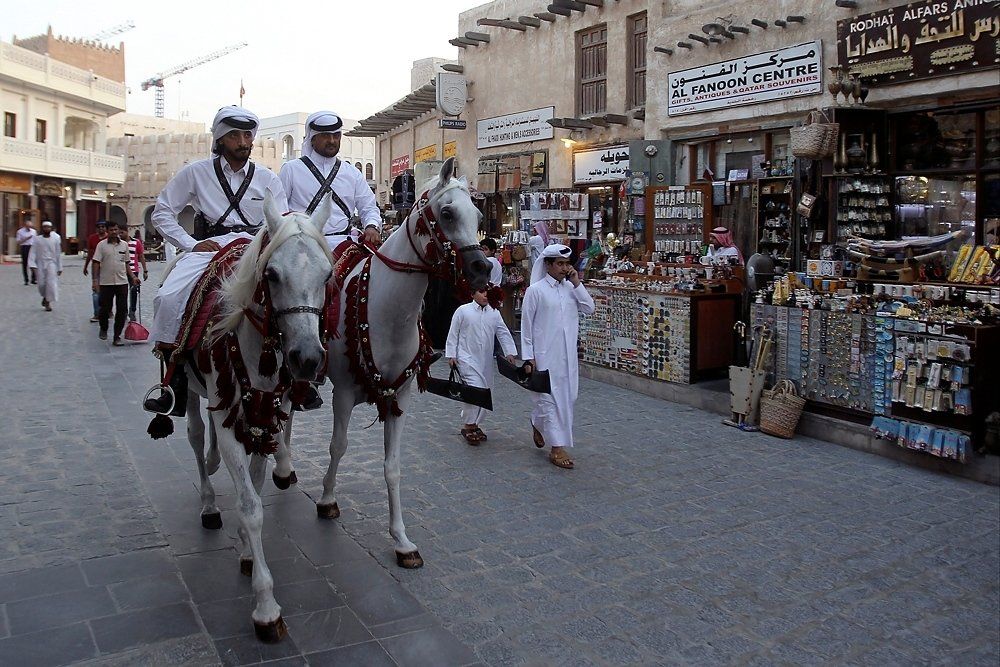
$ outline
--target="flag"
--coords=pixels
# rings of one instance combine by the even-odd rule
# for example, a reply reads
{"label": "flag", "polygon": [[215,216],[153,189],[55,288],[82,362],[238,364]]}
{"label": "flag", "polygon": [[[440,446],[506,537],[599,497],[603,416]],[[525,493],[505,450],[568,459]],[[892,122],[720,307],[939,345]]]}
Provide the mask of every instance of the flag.
{"label": "flag", "polygon": [[245,89],[243,84],[243,80],[241,78],[241,84],[240,91],[239,95],[241,99],[245,96]]}

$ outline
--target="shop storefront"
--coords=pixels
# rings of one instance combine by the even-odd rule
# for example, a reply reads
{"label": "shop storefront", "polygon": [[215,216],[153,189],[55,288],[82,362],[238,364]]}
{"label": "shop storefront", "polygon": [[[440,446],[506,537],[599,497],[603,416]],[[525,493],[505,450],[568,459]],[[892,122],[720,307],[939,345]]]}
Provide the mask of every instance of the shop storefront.
{"label": "shop storefront", "polygon": [[[28,210],[30,202],[29,196],[31,188],[31,176],[9,172],[0,172],[0,221],[2,221],[2,247],[0,247],[0,254],[16,255],[19,251],[17,247],[15,235],[17,230],[21,226],[25,216],[31,214]],[[38,229],[38,221],[33,219],[33,223]]]}

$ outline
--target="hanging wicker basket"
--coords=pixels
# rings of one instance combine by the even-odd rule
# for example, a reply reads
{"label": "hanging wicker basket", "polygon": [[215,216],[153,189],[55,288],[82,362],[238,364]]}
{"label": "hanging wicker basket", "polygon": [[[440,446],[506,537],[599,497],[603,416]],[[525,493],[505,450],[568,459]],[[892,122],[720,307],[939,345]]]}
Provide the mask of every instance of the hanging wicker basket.
{"label": "hanging wicker basket", "polygon": [[770,390],[764,390],[760,406],[760,430],[770,435],[783,438],[792,438],[806,403],[805,399],[798,396],[795,385],[790,380],[784,380]]}
{"label": "hanging wicker basket", "polygon": [[790,147],[792,155],[799,158],[818,160],[831,156],[836,149],[839,136],[839,123],[830,123],[829,119],[823,111],[812,111],[803,126],[790,128]]}

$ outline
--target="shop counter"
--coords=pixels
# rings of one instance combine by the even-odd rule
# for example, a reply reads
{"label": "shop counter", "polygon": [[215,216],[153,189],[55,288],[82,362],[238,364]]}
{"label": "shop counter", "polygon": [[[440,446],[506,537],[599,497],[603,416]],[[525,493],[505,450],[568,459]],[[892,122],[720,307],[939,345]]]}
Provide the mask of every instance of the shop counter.
{"label": "shop counter", "polygon": [[640,283],[634,286],[585,285],[595,301],[595,314],[581,317],[579,351],[581,361],[653,379],[686,384],[724,375],[733,358],[733,327],[740,314],[740,294],[701,292],[661,292],[644,289]]}

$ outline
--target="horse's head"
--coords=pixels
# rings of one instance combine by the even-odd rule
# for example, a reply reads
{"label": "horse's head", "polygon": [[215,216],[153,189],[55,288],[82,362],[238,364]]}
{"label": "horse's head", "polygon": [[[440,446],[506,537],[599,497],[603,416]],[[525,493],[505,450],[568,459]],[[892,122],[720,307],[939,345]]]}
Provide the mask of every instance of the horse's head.
{"label": "horse's head", "polygon": [[437,178],[431,185],[429,192],[429,206],[444,235],[461,254],[463,274],[473,290],[486,286],[489,279],[491,266],[478,243],[478,231],[481,214],[474,205],[465,178],[459,179],[454,177],[455,158],[450,158],[445,161]]}
{"label": "horse's head", "polygon": [[324,324],[327,281],[331,278],[333,262],[321,230],[331,211],[331,197],[327,195],[311,216],[305,213],[293,212],[281,215],[268,195],[265,201],[264,210],[269,232],[268,256],[262,256],[258,266],[261,281],[265,281],[271,304],[271,321],[280,334],[282,352],[292,379],[315,379],[325,358],[325,347],[320,335]]}

